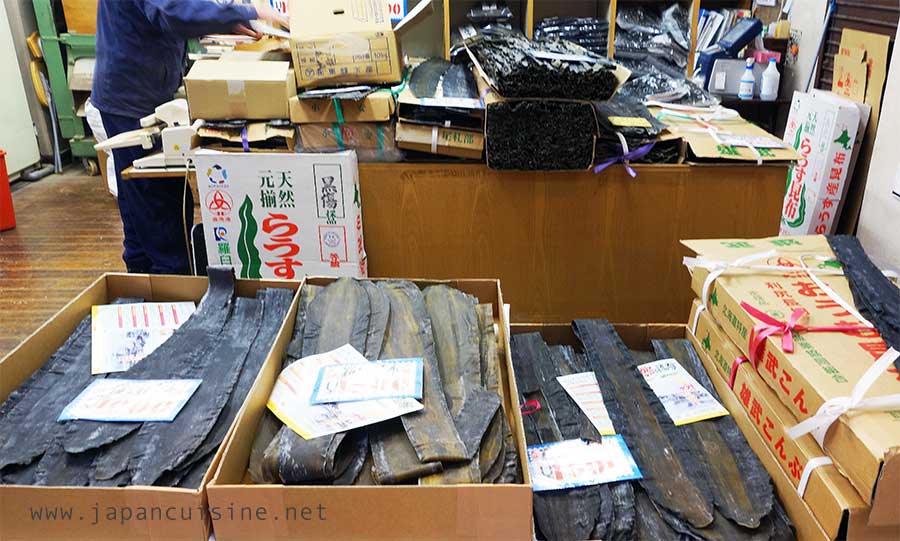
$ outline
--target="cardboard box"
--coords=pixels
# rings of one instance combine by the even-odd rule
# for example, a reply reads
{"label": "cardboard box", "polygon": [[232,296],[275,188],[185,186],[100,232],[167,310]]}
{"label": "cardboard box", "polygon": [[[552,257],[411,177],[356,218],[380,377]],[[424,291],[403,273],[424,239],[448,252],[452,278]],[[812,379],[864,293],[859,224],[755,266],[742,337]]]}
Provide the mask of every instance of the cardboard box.
{"label": "cardboard box", "polygon": [[[794,309],[803,307],[809,314],[808,326],[828,326],[858,322],[819,290],[800,268],[800,255],[833,256],[824,236],[784,238],[683,241],[685,246],[707,259],[731,262],[741,257],[777,248],[777,255],[754,264],[798,267],[798,273],[733,270],[720,276],[713,285],[707,307],[713,317],[745,355],[750,356],[749,340],[751,331],[759,322],[740,306],[742,300],[780,321],[786,321]],[[795,352],[787,355],[782,349],[780,336],[769,336],[760,355],[758,373],[798,421],[812,417],[826,400],[847,396],[866,371],[888,348],[874,329],[846,332],[794,332]],[[833,424],[824,441],[824,449],[866,502],[872,506],[871,525],[897,524],[900,518],[895,510],[900,495],[900,428],[900,415],[895,412],[857,412],[843,417]],[[900,382],[896,369],[892,367],[878,378],[866,396],[873,397],[900,393]],[[842,275],[820,275],[820,279],[848,303],[853,299],[847,281]],[[700,298],[708,271],[695,267],[692,279],[693,292]]]}
{"label": "cardboard box", "polygon": [[801,155],[799,161],[792,167],[786,192],[782,215],[781,235],[829,234],[833,231],[849,172],[860,123],[860,110],[854,102],[832,94],[828,99],[821,94],[815,96],[795,91],[785,131],[785,138]]}
{"label": "cardboard box", "polygon": [[[720,394],[727,394],[742,407],[756,437],[760,439],[777,463],[780,473],[786,476],[795,491],[803,471],[809,460],[825,455],[811,434],[792,441],[784,431],[796,423],[796,419],[777,398],[774,391],[766,385],[749,363],[745,363],[737,370],[733,391],[727,386],[735,359],[743,355],[709,314],[705,311],[700,313],[696,333],[692,333],[691,339]],[[889,538],[888,533],[900,533],[896,528],[868,528],[868,506],[848,481],[833,464],[816,467],[811,474],[803,499],[830,540],[840,539],[847,533],[846,539]],[[694,322],[700,303],[695,301],[689,322]],[[778,472],[770,471],[770,475],[777,476]],[[752,434],[744,433],[749,439]]]}
{"label": "cardboard box", "polygon": [[[197,133],[199,137],[205,139],[203,143],[204,148],[215,150],[239,152],[294,152],[296,140],[296,132],[293,126],[277,127],[264,122],[250,122],[244,127],[213,127],[207,124],[201,127]],[[244,147],[245,140],[248,146]],[[259,148],[262,146],[271,148]]]}
{"label": "cardboard box", "polygon": [[291,279],[305,275],[367,277],[356,154],[351,151],[331,154],[239,153],[220,153],[202,150],[195,154],[194,162],[198,175],[201,209],[210,264],[233,265],[238,276],[249,278],[278,278]]}
{"label": "cardboard box", "polygon": [[240,61],[244,62],[253,61],[277,61],[290,62],[292,61],[290,53],[288,51],[260,49],[262,50],[245,50],[235,49],[224,53],[219,57],[219,61]]}
{"label": "cardboard box", "polygon": [[348,123],[357,122],[386,122],[392,119],[396,108],[394,97],[390,91],[377,91],[370,94],[361,100],[338,100],[336,104],[333,99],[301,99],[296,95],[289,100],[290,120],[298,124],[315,123],[335,123],[339,121],[336,107],[340,107],[343,120]]}
{"label": "cardboard box", "polygon": [[[364,539],[371,541],[435,539],[528,540],[532,538],[532,494],[526,465],[522,462],[525,485],[392,486],[295,486],[267,485],[249,486],[246,474],[250,452],[259,419],[263,415],[270,392],[281,369],[280,364],[266,364],[240,415],[208,493],[217,541],[241,541],[251,538],[271,539],[284,538],[317,540]],[[495,280],[456,280],[444,282],[416,281],[420,285],[444,283],[478,297],[480,302],[493,304],[495,320],[498,324],[502,355],[501,374],[503,402],[521,460],[525,455],[522,421],[515,398],[518,394],[512,374],[507,328],[499,282]],[[302,519],[274,521],[240,520],[239,516],[216,510],[265,509],[269,516],[289,516],[291,509],[298,510]],[[309,278],[306,283],[326,286],[332,279]],[[286,341],[293,330],[294,312],[289,313]]]}
{"label": "cardboard box", "polygon": [[485,105],[480,99],[464,98],[430,97],[417,97],[407,85],[398,97],[398,116],[404,122],[471,130],[483,130],[484,125]]}
{"label": "cardboard box", "polygon": [[484,148],[484,136],[482,132],[398,122],[396,128],[396,141],[399,148],[434,154],[477,160],[481,159]]}
{"label": "cardboard box", "polygon": [[97,12],[99,0],[62,0],[62,6],[68,34],[72,33],[92,35],[96,34],[96,26]]}
{"label": "cardboard box", "polygon": [[258,120],[288,119],[288,99],[296,94],[290,63],[274,61],[243,61],[197,60],[184,79],[191,119],[216,120],[241,119]]}
{"label": "cardboard box", "polygon": [[[0,540],[26,539],[93,541],[100,539],[114,539],[128,541],[159,539],[182,541],[208,541],[210,534],[205,486],[215,471],[226,445],[222,444],[199,490],[150,486],[133,486],[122,488],[78,487],[48,487],[0,485]],[[4,400],[50,357],[66,340],[93,305],[106,304],[119,297],[143,298],[148,301],[199,301],[207,289],[208,279],[196,277],[156,276],[112,273],[103,275],[58,312],[34,333],[0,361],[0,401]],[[269,282],[237,280],[236,291],[239,296],[254,297],[257,290],[269,287],[300,288],[301,282]],[[290,333],[283,325],[267,358],[265,366],[280,366],[284,347]],[[37,519],[35,513],[59,512],[57,519]],[[177,520],[165,520],[166,510],[174,510]],[[150,519],[141,520],[136,517],[142,508]],[[63,512],[72,514],[68,520],[62,517]],[[262,382],[256,380],[253,389],[257,389]],[[296,297],[291,309],[296,311]],[[161,514],[154,519],[152,513]],[[125,517],[130,510],[131,518]]]}
{"label": "cardboard box", "polygon": [[[659,119],[666,124],[672,136],[682,138],[690,152],[688,160],[718,160],[757,163],[789,162],[800,159],[800,155],[785,141],[740,117],[732,119],[709,121],[710,125],[717,130],[714,136],[694,119],[664,114]],[[656,117],[664,111],[652,106],[649,111]]]}
{"label": "cardboard box", "polygon": [[306,0],[290,0],[291,48],[296,75],[297,86],[303,88],[334,86],[346,83],[397,83],[401,81],[403,67],[398,38],[391,26],[391,18],[384,0],[332,0],[328,2],[313,2]]}
{"label": "cardboard box", "polygon": [[353,122],[355,123],[304,124],[298,125],[301,145],[305,152],[330,152],[346,150],[363,150],[387,152],[395,151],[394,128],[391,123],[379,123]]}

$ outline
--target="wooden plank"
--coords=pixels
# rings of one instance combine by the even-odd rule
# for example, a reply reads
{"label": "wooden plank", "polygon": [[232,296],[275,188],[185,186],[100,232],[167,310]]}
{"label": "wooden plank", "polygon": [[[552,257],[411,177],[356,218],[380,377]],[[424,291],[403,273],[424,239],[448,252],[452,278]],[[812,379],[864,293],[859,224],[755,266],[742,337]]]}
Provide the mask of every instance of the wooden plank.
{"label": "wooden plank", "polygon": [[360,164],[360,174],[365,240],[371,277],[472,278],[500,278],[505,300],[511,304],[513,322],[568,322],[575,318],[601,317],[620,322],[685,322],[692,298],[689,276],[680,261],[686,253],[677,242],[685,238],[776,236],[787,166],[638,166],[638,178],[632,179],[617,165],[598,175],[583,173],[497,172],[480,165]]}

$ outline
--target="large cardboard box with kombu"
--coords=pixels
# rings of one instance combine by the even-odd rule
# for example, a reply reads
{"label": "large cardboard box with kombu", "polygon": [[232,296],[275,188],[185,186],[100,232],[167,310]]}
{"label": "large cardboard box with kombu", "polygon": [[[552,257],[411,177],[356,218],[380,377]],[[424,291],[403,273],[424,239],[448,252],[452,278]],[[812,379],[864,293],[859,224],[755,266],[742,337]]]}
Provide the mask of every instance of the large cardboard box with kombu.
{"label": "large cardboard box with kombu", "polygon": [[[753,255],[756,259],[747,265],[755,265],[796,268],[796,272],[731,267],[713,282],[708,292],[707,307],[713,318],[746,356],[751,357],[751,335],[760,322],[745,307],[750,306],[779,321],[786,322],[796,308],[807,312],[802,324],[817,327],[859,324],[854,318],[820,289],[802,269],[803,264],[815,266],[821,280],[846,302],[853,303],[848,280],[841,274],[820,270],[834,270],[830,263],[834,256],[824,235],[757,239],[721,239],[685,241],[686,246],[708,261],[731,262]],[[769,336],[757,350],[759,375],[798,422],[812,417],[826,401],[848,396],[874,362],[886,352],[887,346],[875,330],[861,328],[842,332],[794,332],[794,352],[784,351],[780,333]],[[832,424],[824,439],[824,450],[871,508],[869,525],[897,525],[900,519],[897,509],[900,489],[900,412],[876,411],[851,411]],[[876,378],[865,398],[887,396],[900,393],[900,378],[892,367]],[[704,297],[704,285],[710,273],[708,269],[697,267],[693,269],[692,288],[697,297]]]}
{"label": "large cardboard box with kombu", "polygon": [[[219,449],[198,490],[150,486],[131,486],[120,488],[0,485],[0,540],[60,540],[93,541],[100,539],[131,541],[208,541],[211,531],[205,487],[215,470],[225,447],[224,443]],[[70,302],[16,348],[0,361],[0,403],[4,400],[34,372],[39,369],[66,340],[94,305],[106,304],[117,298],[141,298],[147,301],[199,301],[207,290],[208,280],[201,277],[130,275],[112,273],[102,276]],[[237,280],[235,291],[240,297],[254,297],[258,290],[271,287],[298,289],[302,282]],[[290,331],[282,325],[264,364],[268,371],[280,365],[283,350]],[[262,381],[256,380],[251,395],[257,393]],[[295,294],[292,311],[298,302]]]}
{"label": "large cardboard box with kombu", "polygon": [[[821,541],[829,539],[884,539],[884,537],[845,537],[848,531],[845,524],[838,537],[831,537],[819,522],[810,507],[799,495],[789,476],[780,468],[778,462],[769,450],[761,436],[755,431],[749,414],[741,408],[740,404],[705,356],[701,353],[700,357],[709,373],[723,404],[728,410],[751,447],[771,476],[778,496],[793,524],[799,541]],[[655,339],[690,339],[699,353],[698,343],[685,325],[651,323],[647,324],[615,324],[615,330],[630,349],[642,351],[652,350],[651,341]],[[580,348],[581,344],[570,325],[560,324],[512,324],[511,335],[533,332],[539,332],[548,344],[561,344]],[[832,522],[839,522],[847,516],[837,513]],[[886,530],[868,530],[879,534]],[[864,527],[857,521],[855,527]],[[849,530],[858,534],[861,530]]]}
{"label": "large cardboard box with kombu", "polygon": [[[690,333],[690,338],[716,387],[725,402],[735,404],[743,413],[739,425],[747,438],[760,441],[768,452],[764,462],[772,477],[784,477],[796,493],[799,489],[803,473],[811,461],[823,456],[823,452],[811,434],[793,440],[784,432],[796,423],[795,419],[748,362],[734,367],[734,362],[743,355],[708,312],[700,310],[700,302],[696,300],[689,321],[698,323]],[[833,464],[822,464],[811,471],[801,498],[829,539],[888,539],[900,536],[900,527],[872,527],[868,525],[869,507],[848,481]],[[734,373],[733,384],[728,385]]]}
{"label": "large cardboard box with kombu", "polygon": [[[394,486],[308,486],[252,485],[247,474],[250,452],[259,420],[265,412],[268,399],[282,364],[267,363],[236,422],[217,472],[209,488],[209,503],[217,541],[242,541],[248,539],[306,539],[310,540],[361,539],[376,541],[443,539],[470,539],[507,541],[530,540],[532,536],[532,494],[527,469],[522,462],[524,485]],[[442,282],[413,280],[420,286],[443,283],[477,297],[481,303],[492,303],[501,343],[501,389],[504,394],[503,403],[521,460],[524,455],[524,434],[516,397],[518,393],[512,371],[506,321],[499,281],[493,280],[454,280]],[[275,347],[284,347],[293,331],[295,307],[288,316],[288,325]],[[333,282],[331,278],[307,278],[306,283],[323,286]]]}

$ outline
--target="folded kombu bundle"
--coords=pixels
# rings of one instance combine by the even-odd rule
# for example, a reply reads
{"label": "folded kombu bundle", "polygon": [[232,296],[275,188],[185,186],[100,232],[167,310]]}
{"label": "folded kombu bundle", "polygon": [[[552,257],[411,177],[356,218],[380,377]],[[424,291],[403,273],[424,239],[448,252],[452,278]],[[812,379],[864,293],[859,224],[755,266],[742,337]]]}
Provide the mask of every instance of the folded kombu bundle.
{"label": "folded kombu bundle", "polygon": [[[672,163],[678,160],[678,144],[666,144],[656,141],[667,126],[655,118],[641,102],[617,95],[608,101],[594,103],[597,112],[598,132],[595,161],[600,164],[608,160],[625,158],[634,163]],[[623,138],[625,143],[625,148],[623,148]]]}
{"label": "folded kombu bundle", "polygon": [[540,39],[554,39],[570,41],[600,56],[606,56],[609,29],[609,25],[607,21],[589,17],[584,18],[570,17],[554,17],[542,19],[535,28],[535,38]]}
{"label": "folded kombu bundle", "polygon": [[425,484],[514,483],[518,475],[517,454],[501,403],[499,355],[491,305],[479,305],[476,298],[444,285],[430,286],[423,291],[410,281],[360,281],[344,277],[324,287],[304,285],[295,322],[294,337],[287,349],[287,363],[349,344],[371,361],[415,357],[423,358],[423,410],[382,423],[342,433],[305,440],[266,411],[262,419],[251,451],[249,473],[255,483],[358,485],[413,483]]}
{"label": "folded kombu bundle", "polygon": [[593,164],[596,127],[593,106],[589,103],[547,100],[511,100],[490,103],[487,107],[485,135],[487,161],[489,168],[501,170],[586,170]]}
{"label": "folded kombu bundle", "polygon": [[229,268],[209,268],[210,287],[194,314],[163,344],[129,370],[113,375],[120,379],[202,379],[201,386],[171,423],[151,422],[108,423],[92,421],[56,422],[63,408],[93,380],[107,375],[91,376],[90,321],[86,318],[62,347],[0,407],[0,433],[11,435],[0,444],[0,472],[7,483],[62,486],[103,486],[156,485],[198,488],[260,369],[292,301],[293,292],[286,289],[260,290],[255,299],[234,297],[234,272]]}
{"label": "folded kombu bundle", "polygon": [[498,29],[492,32],[482,31],[468,47],[485,73],[496,86],[496,90],[505,98],[539,98],[585,100],[606,100],[612,96],[619,85],[616,64],[573,43],[561,40],[544,39],[532,41],[517,33]]}
{"label": "folded kombu bundle", "polygon": [[682,340],[653,343],[657,353],[629,351],[610,324],[604,321],[580,320],[574,323],[575,333],[583,345],[584,355],[567,346],[547,346],[540,334],[513,335],[511,343],[520,401],[537,401],[541,408],[530,408],[534,413],[523,417],[528,446],[576,438],[598,440],[600,436],[555,379],[558,375],[594,371],[616,431],[626,441],[644,475],[642,480],[534,493],[535,526],[543,540],[621,539],[706,540],[746,540],[793,539],[793,531],[773,491],[771,481],[730,416],[676,427],[658,398],[647,385],[636,366],[662,358],[674,358],[714,394],[711,384],[690,344]]}

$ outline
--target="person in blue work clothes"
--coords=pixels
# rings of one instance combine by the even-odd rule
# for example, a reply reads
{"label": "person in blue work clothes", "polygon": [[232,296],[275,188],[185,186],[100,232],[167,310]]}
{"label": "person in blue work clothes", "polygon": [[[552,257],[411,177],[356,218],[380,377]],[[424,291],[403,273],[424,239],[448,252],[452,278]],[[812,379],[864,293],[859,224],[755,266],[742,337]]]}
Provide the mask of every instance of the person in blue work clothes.
{"label": "person in blue work clothes", "polygon": [[[140,128],[139,119],[153,113],[156,107],[171,100],[182,81],[187,39],[215,33],[235,33],[259,37],[249,26],[249,21],[257,19],[287,27],[287,18],[267,6],[258,8],[224,0],[100,0],[97,14],[96,57],[91,102],[99,111],[107,137]],[[185,182],[168,179],[134,179],[123,181],[121,174],[135,160],[159,151],[159,148],[148,150],[138,146],[113,150],[120,212],[124,229],[124,261],[129,272],[187,274],[190,268],[184,228],[187,223],[189,231],[193,220],[193,201],[189,189],[185,206]]]}

